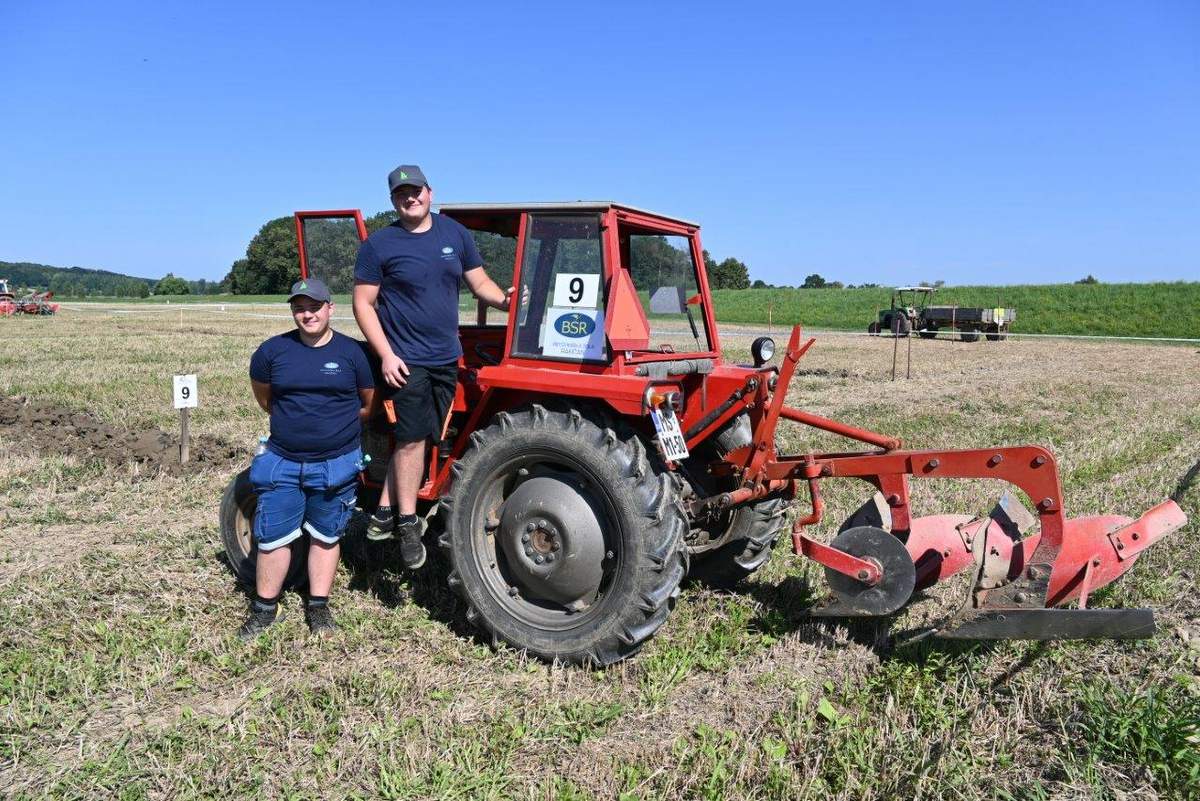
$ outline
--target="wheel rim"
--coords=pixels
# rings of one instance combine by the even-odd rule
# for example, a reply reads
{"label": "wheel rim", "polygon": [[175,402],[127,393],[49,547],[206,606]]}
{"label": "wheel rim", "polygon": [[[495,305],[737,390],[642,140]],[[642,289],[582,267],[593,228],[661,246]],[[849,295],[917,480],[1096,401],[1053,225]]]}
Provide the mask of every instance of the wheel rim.
{"label": "wheel rim", "polygon": [[248,556],[253,552],[252,519],[257,506],[257,496],[252,494],[246,497],[238,507],[234,522],[237,541],[242,550],[244,555]]}
{"label": "wheel rim", "polygon": [[523,454],[503,463],[488,475],[474,501],[471,516],[474,564],[486,589],[498,605],[526,625],[562,631],[580,626],[603,612],[608,589],[621,563],[620,538],[613,523],[619,517],[599,478],[588,467],[569,455],[542,451]]}

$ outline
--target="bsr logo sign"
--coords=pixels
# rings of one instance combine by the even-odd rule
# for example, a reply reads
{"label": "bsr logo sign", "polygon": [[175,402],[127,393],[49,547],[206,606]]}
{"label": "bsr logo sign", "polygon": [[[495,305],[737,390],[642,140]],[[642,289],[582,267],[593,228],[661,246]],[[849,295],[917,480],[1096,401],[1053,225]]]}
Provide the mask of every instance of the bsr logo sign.
{"label": "bsr logo sign", "polygon": [[563,336],[574,338],[581,338],[589,336],[595,331],[596,325],[595,320],[590,317],[576,313],[561,315],[554,323],[555,330]]}

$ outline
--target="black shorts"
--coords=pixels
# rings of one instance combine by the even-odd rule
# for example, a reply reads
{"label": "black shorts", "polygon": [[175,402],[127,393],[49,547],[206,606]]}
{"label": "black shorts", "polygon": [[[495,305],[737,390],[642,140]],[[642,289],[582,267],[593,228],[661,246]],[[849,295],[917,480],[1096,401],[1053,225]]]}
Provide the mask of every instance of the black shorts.
{"label": "black shorts", "polygon": [[444,365],[426,366],[408,365],[409,373],[406,384],[398,389],[384,384],[384,389],[393,404],[396,420],[394,433],[397,443],[410,443],[432,438],[435,443],[440,441],[455,396],[458,370],[457,361]]}

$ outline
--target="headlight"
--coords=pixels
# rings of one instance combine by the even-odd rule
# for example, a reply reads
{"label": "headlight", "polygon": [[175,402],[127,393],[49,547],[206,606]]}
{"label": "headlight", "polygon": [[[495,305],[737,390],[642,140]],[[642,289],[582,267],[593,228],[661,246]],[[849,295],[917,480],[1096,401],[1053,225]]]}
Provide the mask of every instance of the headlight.
{"label": "headlight", "polygon": [[756,367],[761,367],[766,363],[772,359],[775,353],[775,343],[773,339],[769,337],[759,337],[752,342],[751,349],[752,358]]}

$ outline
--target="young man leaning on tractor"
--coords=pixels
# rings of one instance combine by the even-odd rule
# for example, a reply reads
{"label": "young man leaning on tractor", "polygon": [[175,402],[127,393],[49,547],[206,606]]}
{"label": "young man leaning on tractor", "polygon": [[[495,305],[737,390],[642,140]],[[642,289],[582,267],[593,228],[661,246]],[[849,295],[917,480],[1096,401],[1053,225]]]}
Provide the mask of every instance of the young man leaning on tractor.
{"label": "young man leaning on tractor", "polygon": [[259,405],[270,414],[270,436],[265,450],[255,457],[248,475],[258,498],[252,533],[258,548],[256,568],[256,595],[248,618],[238,633],[246,640],[259,634],[275,621],[278,598],[289,570],[293,543],[306,534],[311,538],[308,554],[309,595],[304,613],[311,632],[319,637],[337,629],[327,602],[340,555],[339,540],[352,512],[361,458],[360,442],[361,424],[372,402],[374,382],[366,352],[358,341],[332,330],[330,323],[333,306],[328,288],[318,278],[297,281],[288,297],[296,329],[265,340],[252,356],[249,370],[253,392]]}
{"label": "young man leaning on tractor", "polygon": [[425,560],[421,523],[416,514],[416,500],[424,476],[427,441],[441,439],[455,393],[458,364],[462,349],[458,333],[458,294],[461,280],[479,300],[506,312],[513,289],[501,290],[483,269],[483,262],[471,234],[456,220],[431,212],[433,192],[419,166],[403,164],[388,175],[391,202],[400,217],[396,222],[373,233],[361,246],[356,260],[353,308],[358,325],[380,358],[385,386],[380,388],[394,405],[396,446],[381,495],[379,508],[369,521],[367,536],[373,540],[386,540],[399,533],[402,559],[409,569],[419,568]]}

